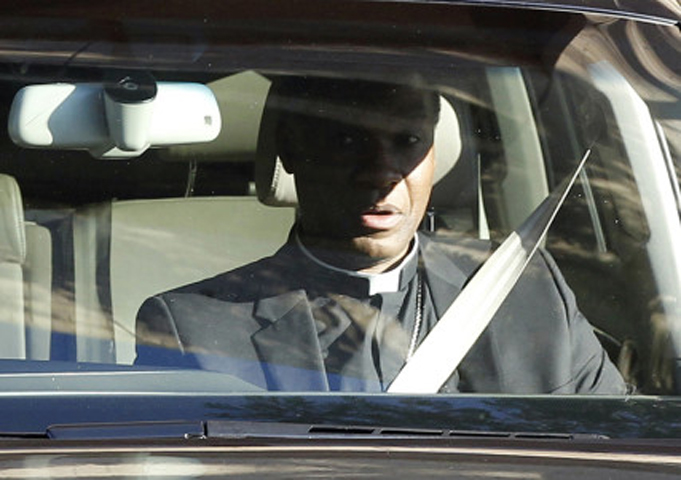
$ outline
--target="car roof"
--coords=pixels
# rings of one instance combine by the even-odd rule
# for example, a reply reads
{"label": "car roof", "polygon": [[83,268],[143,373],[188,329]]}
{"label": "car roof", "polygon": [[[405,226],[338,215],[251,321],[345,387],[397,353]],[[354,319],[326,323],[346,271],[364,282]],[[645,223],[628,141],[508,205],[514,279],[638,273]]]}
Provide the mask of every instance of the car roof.
{"label": "car roof", "polygon": [[285,2],[265,0],[246,2],[239,0],[225,1],[201,0],[196,3],[196,8],[188,9],[185,1],[162,0],[163,9],[153,7],[159,2],[149,1],[143,6],[132,6],[125,2],[119,5],[102,2],[92,2],[88,0],[72,0],[55,4],[39,0],[29,0],[13,9],[13,14],[44,12],[58,17],[81,16],[88,16],[94,12],[108,12],[109,18],[113,19],[124,13],[137,14],[141,13],[145,16],[187,18],[199,15],[211,16],[216,13],[246,7],[251,13],[268,11],[268,4],[277,10],[285,6],[296,15],[301,14],[306,15],[306,6],[316,3],[328,6],[335,4],[383,3],[440,4],[511,8],[517,9],[555,11],[601,15],[645,21],[678,24],[681,19],[681,6],[677,0],[482,0],[337,0],[333,1],[325,0],[306,2]]}
{"label": "car roof", "polygon": [[[673,23],[678,24],[681,20],[681,5],[675,0],[540,0],[395,0],[407,3],[434,3],[483,6],[490,7],[498,7],[567,12],[600,15],[659,23]],[[392,0],[367,0],[371,1],[394,1]]]}

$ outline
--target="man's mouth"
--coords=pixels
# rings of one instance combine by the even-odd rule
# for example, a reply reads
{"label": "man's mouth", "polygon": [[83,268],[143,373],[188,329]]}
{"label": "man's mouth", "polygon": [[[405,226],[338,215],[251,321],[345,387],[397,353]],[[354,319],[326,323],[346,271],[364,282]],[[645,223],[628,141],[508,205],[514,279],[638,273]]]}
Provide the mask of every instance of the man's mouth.
{"label": "man's mouth", "polygon": [[367,228],[374,230],[388,230],[393,228],[401,222],[403,218],[403,212],[395,206],[388,204],[384,205],[374,206],[362,212],[361,217],[362,225]]}

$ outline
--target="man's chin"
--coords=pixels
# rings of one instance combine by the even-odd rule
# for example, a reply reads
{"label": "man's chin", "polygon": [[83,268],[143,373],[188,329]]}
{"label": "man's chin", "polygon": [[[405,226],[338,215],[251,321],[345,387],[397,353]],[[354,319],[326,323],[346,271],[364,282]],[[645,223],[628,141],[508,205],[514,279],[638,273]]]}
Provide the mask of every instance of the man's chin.
{"label": "man's chin", "polygon": [[363,232],[353,237],[337,238],[300,236],[304,245],[318,258],[332,265],[349,270],[362,271],[374,271],[378,272],[387,270],[403,259],[409,249],[413,235],[407,238],[401,230],[392,232],[388,231]]}
{"label": "man's chin", "polygon": [[372,236],[368,237],[353,238],[351,250],[358,259],[357,263],[364,263],[358,270],[377,269],[377,271],[382,271],[387,270],[401,261],[408,252],[411,241],[398,241],[391,236]]}

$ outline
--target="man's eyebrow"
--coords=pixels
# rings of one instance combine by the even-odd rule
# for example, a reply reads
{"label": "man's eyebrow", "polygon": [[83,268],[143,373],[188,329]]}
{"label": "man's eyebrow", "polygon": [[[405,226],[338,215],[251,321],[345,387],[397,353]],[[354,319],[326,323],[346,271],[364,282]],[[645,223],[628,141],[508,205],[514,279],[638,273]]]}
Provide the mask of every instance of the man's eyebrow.
{"label": "man's eyebrow", "polygon": [[355,127],[379,127],[383,129],[388,126],[390,130],[418,129],[422,128],[426,122],[430,122],[432,127],[437,123],[437,113],[430,114],[422,108],[412,113],[402,112],[382,112],[373,110],[368,107],[339,106],[335,105],[326,107],[320,105],[317,109],[302,108],[293,104],[284,111],[285,115],[300,116],[313,121],[323,120],[336,122],[345,125]]}
{"label": "man's eyebrow", "polygon": [[[430,133],[434,133],[435,126],[435,122],[417,121],[413,119],[392,119],[388,121],[388,117],[384,117],[381,122],[378,122],[365,119],[354,119],[351,122],[333,119],[324,119],[322,120],[309,118],[309,124],[305,130],[321,130],[326,129],[341,130],[346,129],[350,131],[369,132],[373,131],[378,133],[399,135],[412,133],[419,134],[423,132]],[[330,122],[325,124],[324,122]]]}

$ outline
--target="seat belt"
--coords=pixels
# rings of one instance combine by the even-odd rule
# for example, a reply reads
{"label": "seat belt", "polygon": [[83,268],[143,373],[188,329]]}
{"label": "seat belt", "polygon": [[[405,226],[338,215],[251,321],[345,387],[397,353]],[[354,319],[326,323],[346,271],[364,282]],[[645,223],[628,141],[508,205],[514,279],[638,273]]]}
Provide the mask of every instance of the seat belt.
{"label": "seat belt", "polygon": [[390,385],[387,391],[391,393],[420,394],[437,393],[452,374],[483,332],[523,272],[541,243],[591,152],[591,147],[585,153],[573,174],[569,177],[537,207],[521,226],[511,233],[482,266],[432,329]]}

